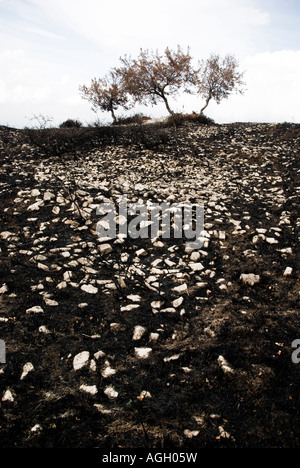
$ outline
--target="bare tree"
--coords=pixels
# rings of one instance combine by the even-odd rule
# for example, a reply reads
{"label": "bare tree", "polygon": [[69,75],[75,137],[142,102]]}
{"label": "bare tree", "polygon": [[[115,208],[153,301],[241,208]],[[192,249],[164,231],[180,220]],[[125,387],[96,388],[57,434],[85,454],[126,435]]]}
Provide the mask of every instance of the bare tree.
{"label": "bare tree", "polygon": [[41,130],[46,128],[48,124],[49,124],[53,121],[53,117],[48,115],[46,116],[40,113],[39,115],[34,114],[31,118],[25,117],[32,122],[35,122],[35,126],[33,128]]}
{"label": "bare tree", "polygon": [[92,110],[96,112],[98,108],[104,111],[110,112],[115,123],[116,119],[115,112],[120,106],[128,110],[128,96],[120,81],[119,76],[113,69],[104,79],[93,79],[90,86],[83,85],[79,88],[82,94],[82,98],[92,102]]}
{"label": "bare tree", "polygon": [[242,80],[244,73],[238,72],[238,63],[234,56],[230,55],[226,55],[222,60],[218,54],[211,54],[209,58],[205,61],[200,61],[200,67],[198,71],[198,76],[197,91],[205,100],[205,104],[200,112],[201,116],[212,98],[214,100],[219,104],[223,99],[227,99],[231,93],[235,92],[238,93],[243,94],[244,83]]}
{"label": "bare tree", "polygon": [[189,92],[189,86],[192,82],[194,74],[191,64],[192,58],[188,50],[185,54],[178,45],[177,51],[173,51],[167,48],[162,56],[157,52],[140,49],[140,53],[137,59],[132,59],[126,56],[120,59],[123,65],[115,71],[121,76],[126,89],[136,102],[147,105],[149,102],[154,106],[160,99],[164,102],[167,109],[170,114],[174,114],[169,105],[168,96],[177,94],[180,88],[183,87],[185,92]]}

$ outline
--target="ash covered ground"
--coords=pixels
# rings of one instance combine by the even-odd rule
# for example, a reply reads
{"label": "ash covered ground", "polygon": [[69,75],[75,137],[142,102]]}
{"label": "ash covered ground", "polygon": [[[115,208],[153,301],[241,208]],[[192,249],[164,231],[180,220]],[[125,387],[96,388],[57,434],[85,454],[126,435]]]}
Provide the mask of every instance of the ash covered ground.
{"label": "ash covered ground", "polygon": [[[292,361],[292,342],[300,337],[299,298],[299,260],[300,126],[291,124],[257,124],[203,125],[186,123],[178,127],[153,124],[98,128],[32,130],[0,129],[0,337],[6,348],[5,363],[0,364],[0,447],[5,448],[186,448],[296,448],[300,441],[300,365]],[[109,240],[98,239],[96,228],[99,217],[96,210],[100,203],[117,203],[125,195],[129,203],[194,203],[205,207],[201,249],[190,249],[185,238],[132,238],[119,236]]]}

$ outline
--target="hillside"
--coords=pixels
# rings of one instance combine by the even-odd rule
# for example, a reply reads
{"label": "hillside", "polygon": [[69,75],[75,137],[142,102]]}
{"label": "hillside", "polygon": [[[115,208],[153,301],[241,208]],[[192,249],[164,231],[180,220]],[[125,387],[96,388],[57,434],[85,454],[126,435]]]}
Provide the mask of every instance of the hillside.
{"label": "hillside", "polygon": [[[155,124],[97,128],[33,130],[18,130],[0,126],[0,337],[6,344],[6,363],[0,364],[0,447],[5,448],[93,448],[135,447],[196,449],[205,448],[294,448],[300,444],[300,365],[292,362],[292,342],[300,337],[299,296],[299,260],[300,126],[291,124],[256,124],[204,125],[187,123],[177,127]],[[191,249],[184,238],[134,238],[118,236],[109,240],[99,239],[96,232],[97,206],[102,203],[117,204],[126,195],[129,204],[172,203],[188,202],[205,207],[201,249]]]}

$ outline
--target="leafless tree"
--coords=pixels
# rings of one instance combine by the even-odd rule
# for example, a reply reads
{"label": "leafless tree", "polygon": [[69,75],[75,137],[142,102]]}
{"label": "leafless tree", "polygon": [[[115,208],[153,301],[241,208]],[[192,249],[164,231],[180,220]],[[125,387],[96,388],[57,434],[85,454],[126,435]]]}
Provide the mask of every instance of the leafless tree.
{"label": "leafless tree", "polygon": [[120,106],[128,110],[128,96],[120,80],[120,76],[112,69],[107,76],[102,79],[93,79],[90,86],[83,85],[79,88],[82,94],[82,98],[91,102],[92,106],[92,110],[96,112],[98,108],[104,111],[110,112],[114,123],[117,121],[115,114],[115,112]]}
{"label": "leafless tree", "polygon": [[50,124],[53,120],[53,117],[49,115],[46,116],[40,113],[39,115],[34,114],[31,118],[29,118],[25,117],[32,122],[35,122],[35,126],[33,128],[40,130],[45,129],[49,123]]}
{"label": "leafless tree", "polygon": [[201,60],[198,72],[197,89],[197,93],[201,95],[205,100],[205,104],[200,112],[201,116],[207,107],[212,98],[214,100],[219,104],[223,99],[227,99],[233,92],[244,94],[244,86],[243,77],[244,73],[238,71],[238,62],[234,56],[230,55],[226,55],[223,59],[217,54],[211,54],[207,61]]}
{"label": "leafless tree", "polygon": [[156,105],[158,101],[162,100],[170,114],[174,114],[169,105],[168,98],[171,95],[176,95],[180,88],[184,87],[184,91],[189,92],[189,86],[192,82],[194,74],[191,63],[192,58],[188,50],[185,54],[178,45],[176,52],[166,48],[163,55],[160,55],[158,51],[155,52],[147,50],[140,49],[140,54],[136,60],[126,56],[120,59],[123,65],[115,71],[122,77],[122,81],[127,92],[133,97],[134,101],[146,105],[150,102],[151,105]]}

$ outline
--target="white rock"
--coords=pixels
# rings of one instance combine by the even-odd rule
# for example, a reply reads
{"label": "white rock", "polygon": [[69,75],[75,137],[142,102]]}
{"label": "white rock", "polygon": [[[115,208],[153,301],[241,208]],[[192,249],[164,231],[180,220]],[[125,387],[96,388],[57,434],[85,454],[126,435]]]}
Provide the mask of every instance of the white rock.
{"label": "white rock", "polygon": [[104,244],[100,244],[98,247],[99,252],[102,254],[107,254],[109,253],[113,250],[110,244],[106,243]]}
{"label": "white rock", "polygon": [[229,437],[230,439],[230,434],[224,430],[225,429],[221,426],[219,426],[218,429],[219,429],[220,437],[228,439]]}
{"label": "white rock", "polygon": [[145,399],[149,399],[153,397],[152,396],[151,393],[145,390],[143,390],[137,398],[137,399],[141,400],[141,401]]}
{"label": "white rock", "polygon": [[204,267],[202,263],[190,263],[189,266],[193,271],[200,271],[204,269]]}
{"label": "white rock", "polygon": [[4,231],[0,233],[0,237],[5,240],[10,239],[8,238],[16,235],[12,232],[8,231]]}
{"label": "white rock", "polygon": [[31,362],[27,362],[23,367],[23,369],[20,379],[23,380],[28,374],[30,372],[34,370],[34,367],[32,363]]}
{"label": "white rock", "polygon": [[5,401],[12,402],[14,401],[14,397],[10,389],[7,389],[4,393],[2,399],[3,403]]}
{"label": "white rock", "polygon": [[101,372],[101,374],[103,378],[107,378],[115,374],[116,372],[116,370],[112,368],[111,367],[109,361],[105,361],[105,366]]}
{"label": "white rock", "polygon": [[40,424],[36,424],[31,428],[31,432],[38,432],[42,430],[42,426]]}
{"label": "white rock", "polygon": [[234,372],[227,361],[224,357],[220,355],[218,358],[218,362],[221,367],[225,373],[232,373]]}
{"label": "white rock", "polygon": [[152,351],[152,348],[142,347],[140,348],[135,348],[135,353],[136,357],[143,359],[144,359],[148,358]]}
{"label": "white rock", "polygon": [[30,211],[38,211],[40,208],[41,203],[42,205],[42,201],[38,201],[33,204],[29,206],[28,206],[27,210]]}
{"label": "white rock", "polygon": [[130,304],[126,306],[123,306],[120,308],[121,312],[126,311],[130,311],[134,309],[138,308],[141,306],[138,304]]}
{"label": "white rock", "polygon": [[173,288],[173,290],[180,293],[185,292],[187,291],[188,287],[186,283],[184,283],[178,286]]}
{"label": "white rock", "polygon": [[152,301],[151,303],[151,307],[155,309],[159,309],[162,305],[162,302],[160,301]]}
{"label": "white rock", "polygon": [[160,313],[175,313],[176,311],[176,309],[171,307],[163,309],[160,309]]}
{"label": "white rock", "polygon": [[200,254],[198,251],[193,251],[190,256],[191,261],[196,262],[198,261],[201,255]]}
{"label": "white rock", "polygon": [[73,366],[74,370],[78,370],[82,368],[87,365],[89,361],[90,353],[87,351],[82,351],[75,356],[73,360]]}
{"label": "white rock", "polygon": [[43,307],[38,306],[34,306],[26,310],[26,312],[27,314],[32,313],[42,313],[45,311],[41,308]]}
{"label": "white rock", "polygon": [[108,386],[104,391],[104,393],[109,397],[107,398],[114,399],[118,397],[118,393],[112,386]]}
{"label": "white rock", "polygon": [[190,438],[190,439],[199,435],[199,431],[196,430],[192,431],[188,429],[185,429],[184,431],[184,435],[189,438]]}
{"label": "white rock", "polygon": [[80,390],[81,390],[89,394],[93,395],[97,394],[98,390],[96,386],[97,385],[91,385],[91,386],[83,384],[80,386]]}
{"label": "white rock", "polygon": [[243,282],[248,284],[252,286],[260,282],[260,277],[261,276],[250,273],[251,274],[242,274],[241,273],[240,278]]}
{"label": "white rock", "polygon": [[81,290],[82,290],[87,293],[92,294],[97,294],[98,292],[98,288],[97,288],[92,285],[83,285],[81,286]]}
{"label": "white rock", "polygon": [[134,302],[139,302],[141,300],[141,296],[139,295],[128,295],[127,297],[128,299],[133,301]]}
{"label": "white rock", "polygon": [[184,299],[182,296],[176,299],[172,302],[173,307],[177,308],[180,307],[181,304],[183,303]]}
{"label": "white rock", "polygon": [[8,291],[8,288],[5,282],[0,289],[0,294],[3,294]]}
{"label": "white rock", "polygon": [[57,301],[46,298],[45,299],[45,304],[49,306],[57,306],[60,304]]}
{"label": "white rock", "polygon": [[31,191],[31,195],[32,197],[36,197],[40,195],[40,191],[37,189],[32,189]]}
{"label": "white rock", "polygon": [[58,215],[60,211],[60,207],[56,206],[54,206],[52,210],[53,213],[57,215],[57,213]]}
{"label": "white rock", "polygon": [[150,333],[149,339],[150,341],[154,341],[158,340],[159,336],[159,333],[151,332],[153,333]]}
{"label": "white rock", "polygon": [[94,354],[95,359],[97,359],[97,360],[105,356],[105,353],[101,350],[100,350],[95,353]]}
{"label": "white rock", "polygon": [[279,241],[273,238],[268,237],[267,239],[266,237],[266,242],[268,242],[270,244],[277,244],[278,242]]}
{"label": "white rock", "polygon": [[55,195],[51,192],[45,192],[43,197],[44,201],[49,201],[54,198],[55,198]]}
{"label": "white rock", "polygon": [[49,334],[50,332],[46,326],[43,325],[39,327],[39,331],[40,333]]}
{"label": "white rock", "polygon": [[175,354],[177,355],[173,355],[169,357],[167,357],[163,359],[165,361],[163,362],[168,362],[179,359],[180,355],[181,354]]}
{"label": "white rock", "polygon": [[142,326],[138,325],[136,326],[135,327],[133,333],[133,341],[139,340],[143,336],[146,331],[146,328]]}
{"label": "white rock", "polygon": [[291,267],[286,267],[286,268],[283,274],[284,276],[288,276],[292,274],[293,270]]}

